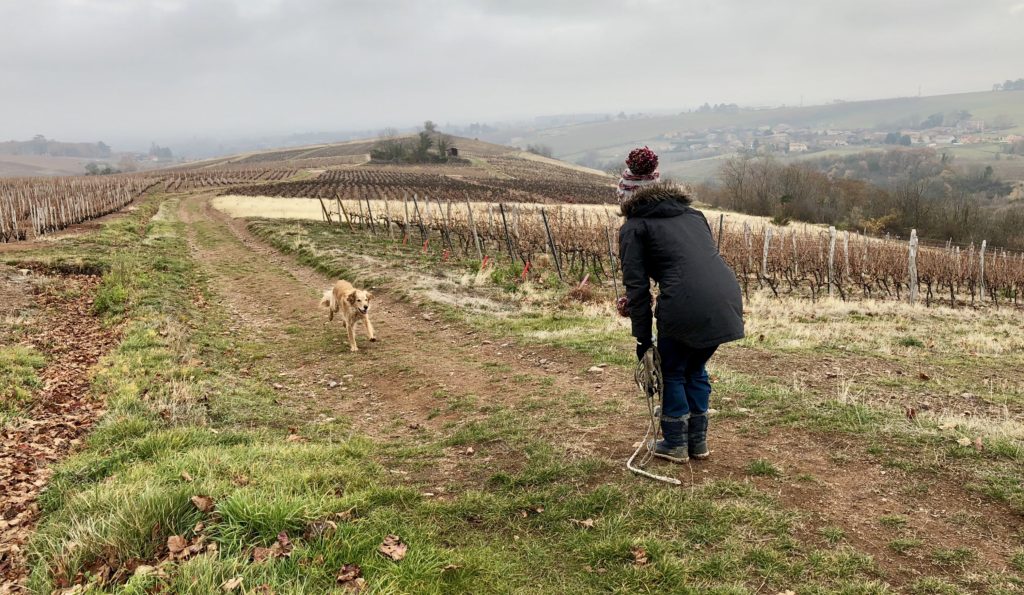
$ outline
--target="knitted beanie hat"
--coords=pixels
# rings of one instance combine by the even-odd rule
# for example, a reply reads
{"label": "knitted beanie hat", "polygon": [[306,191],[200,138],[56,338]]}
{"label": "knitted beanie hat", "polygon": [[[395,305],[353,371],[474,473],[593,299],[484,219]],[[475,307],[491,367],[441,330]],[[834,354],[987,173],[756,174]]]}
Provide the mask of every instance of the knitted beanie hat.
{"label": "knitted beanie hat", "polygon": [[620,202],[630,197],[632,193],[644,186],[652,185],[659,181],[660,174],[657,170],[658,166],[658,156],[646,146],[632,150],[625,161],[626,166],[618,182],[617,192]]}

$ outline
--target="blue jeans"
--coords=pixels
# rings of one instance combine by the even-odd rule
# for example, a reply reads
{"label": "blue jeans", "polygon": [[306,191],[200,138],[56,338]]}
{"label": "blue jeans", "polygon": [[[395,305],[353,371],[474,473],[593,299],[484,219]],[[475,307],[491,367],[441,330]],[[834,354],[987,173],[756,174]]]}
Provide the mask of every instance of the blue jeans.
{"label": "blue jeans", "polygon": [[658,351],[660,355],[664,388],[662,414],[669,417],[680,417],[689,414],[703,414],[707,412],[712,388],[705,367],[706,363],[716,351],[717,346],[700,349],[693,349],[667,336],[658,336]]}

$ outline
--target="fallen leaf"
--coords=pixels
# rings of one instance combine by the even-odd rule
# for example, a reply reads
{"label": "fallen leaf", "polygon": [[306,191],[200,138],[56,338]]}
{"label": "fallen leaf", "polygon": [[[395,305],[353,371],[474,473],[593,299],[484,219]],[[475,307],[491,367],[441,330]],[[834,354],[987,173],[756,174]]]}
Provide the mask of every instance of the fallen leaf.
{"label": "fallen leaf", "polygon": [[187,541],[181,536],[176,535],[167,538],[167,545],[169,552],[173,555],[181,552],[187,548]]}
{"label": "fallen leaf", "polygon": [[906,417],[910,420],[914,420],[916,417],[916,411],[913,407],[907,406],[905,409],[905,413]]}
{"label": "fallen leaf", "polygon": [[362,572],[360,566],[353,564],[345,564],[341,569],[336,577],[336,582],[344,589],[359,592],[365,587],[365,581],[362,577]]}
{"label": "fallen leaf", "polygon": [[951,422],[948,422],[941,424],[937,427],[941,430],[950,430],[955,428],[956,424]]}
{"label": "fallen leaf", "polygon": [[466,455],[473,455],[475,452],[474,448],[472,447],[468,447],[465,452]]}
{"label": "fallen leaf", "polygon": [[918,376],[920,380],[925,381],[926,381],[930,380],[930,376],[924,372],[919,372]]}
{"label": "fallen leaf", "polygon": [[240,587],[243,581],[242,577],[238,576],[224,582],[221,586],[221,589],[226,592],[230,592],[234,591]]}
{"label": "fallen leaf", "polygon": [[971,439],[966,437],[962,437],[957,440],[958,445],[966,447],[971,445],[972,443]]}
{"label": "fallen leaf", "polygon": [[405,557],[408,547],[406,544],[402,543],[400,537],[396,535],[388,535],[379,548],[380,553],[394,561],[400,561]]}
{"label": "fallen leaf", "polygon": [[571,519],[571,521],[581,527],[589,529],[594,527],[596,525],[596,521],[591,518],[586,519],[582,520],[575,519]]}
{"label": "fallen leaf", "polygon": [[285,557],[290,556],[293,546],[288,537],[286,532],[284,530],[278,534],[277,540],[277,544],[280,549],[280,556]]}
{"label": "fallen leaf", "polygon": [[207,513],[214,509],[214,502],[211,497],[204,495],[198,495],[191,497],[191,501],[196,508],[201,512]]}
{"label": "fallen leaf", "polygon": [[183,471],[180,475],[181,479],[186,482],[190,482],[189,483],[193,482],[193,478],[187,471]]}
{"label": "fallen leaf", "polygon": [[329,520],[317,520],[309,523],[306,527],[303,536],[308,541],[328,537],[333,534],[337,527],[337,523]]}
{"label": "fallen leaf", "polygon": [[981,437],[979,437],[974,440],[973,445],[976,450],[981,451],[983,450],[983,442]]}
{"label": "fallen leaf", "polygon": [[361,567],[355,564],[344,564],[336,578],[339,583],[350,581],[361,576]]}
{"label": "fallen leaf", "polygon": [[634,560],[634,565],[639,566],[646,566],[649,562],[647,554],[644,548],[639,547],[635,547],[631,550]]}
{"label": "fallen leaf", "polygon": [[274,551],[272,548],[262,547],[255,547],[252,553],[252,561],[255,563],[259,563],[264,561],[274,556]]}

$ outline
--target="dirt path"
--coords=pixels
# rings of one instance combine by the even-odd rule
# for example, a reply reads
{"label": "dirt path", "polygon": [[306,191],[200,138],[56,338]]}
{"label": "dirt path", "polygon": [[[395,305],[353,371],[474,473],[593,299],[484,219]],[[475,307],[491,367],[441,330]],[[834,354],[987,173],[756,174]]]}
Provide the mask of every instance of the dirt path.
{"label": "dirt path", "polygon": [[[243,221],[233,220],[209,206],[208,196],[193,196],[182,202],[181,217],[189,224],[193,253],[210,274],[212,285],[238,323],[274,346],[265,364],[278,375],[281,398],[309,421],[333,417],[350,419],[355,432],[400,445],[430,436],[444,436],[474,420],[486,421],[486,404],[507,406],[528,420],[536,434],[565,449],[566,457],[599,456],[613,464],[611,482],[635,481],[621,465],[642,433],[642,408],[630,375],[620,370],[588,374],[589,360],[568,351],[517,345],[502,338],[481,336],[462,325],[443,322],[426,308],[404,301],[398,287],[377,287],[371,313],[380,341],[371,344],[362,337],[358,354],[346,351],[341,324],[325,325],[326,316],[316,306],[320,293],[332,281],[268,247],[248,233]],[[978,568],[993,571],[1004,570],[1024,524],[1015,512],[963,489],[958,478],[915,476],[863,460],[865,446],[842,437],[771,428],[772,419],[759,419],[755,410],[751,420],[713,419],[712,459],[687,466],[656,465],[659,472],[678,475],[686,485],[720,479],[754,482],[803,518],[801,537],[823,546],[822,527],[841,528],[845,542],[873,556],[892,584],[907,584],[921,574],[952,574],[958,569],[935,565],[927,555],[933,548],[971,547],[978,552]],[[470,453],[465,446],[447,448],[441,462],[426,469],[395,470],[409,482],[442,495],[464,486],[477,486],[497,470],[514,470],[522,464],[522,453],[508,451],[501,443],[482,442]],[[885,515],[904,515],[915,537],[925,542],[919,554],[898,554],[886,545],[907,531],[879,521]],[[757,458],[769,459],[784,471],[780,478],[750,478],[746,466]],[[471,405],[456,408],[461,399]]]}

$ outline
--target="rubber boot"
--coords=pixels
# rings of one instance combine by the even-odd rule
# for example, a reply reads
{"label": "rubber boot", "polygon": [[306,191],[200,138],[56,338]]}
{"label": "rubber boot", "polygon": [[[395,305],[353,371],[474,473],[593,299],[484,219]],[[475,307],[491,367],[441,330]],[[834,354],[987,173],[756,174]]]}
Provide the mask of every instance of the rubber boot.
{"label": "rubber boot", "polygon": [[654,455],[673,462],[682,463],[688,461],[688,448],[687,427],[689,415],[678,417],[671,417],[662,415],[660,419],[661,428],[664,439],[657,442],[655,446]]}
{"label": "rubber boot", "polygon": [[693,414],[689,417],[687,430],[688,448],[688,456],[697,459],[706,459],[710,454],[706,440],[707,429],[708,425],[708,418],[706,413],[700,414]]}

